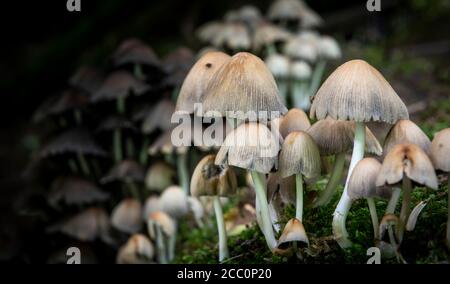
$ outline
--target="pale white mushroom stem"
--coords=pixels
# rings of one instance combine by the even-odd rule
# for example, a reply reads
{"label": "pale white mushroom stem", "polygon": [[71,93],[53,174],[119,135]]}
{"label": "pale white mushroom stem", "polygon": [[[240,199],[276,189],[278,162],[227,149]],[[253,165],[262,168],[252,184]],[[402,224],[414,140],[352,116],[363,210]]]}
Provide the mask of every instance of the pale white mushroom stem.
{"label": "pale white mushroom stem", "polygon": [[264,179],[262,178],[260,174],[254,171],[251,171],[253,181],[256,195],[257,200],[258,199],[260,215],[262,226],[262,230],[266,240],[267,244],[271,251],[275,249],[277,245],[277,240],[275,239],[274,232],[272,226],[269,212],[268,207],[266,192],[266,187]]}
{"label": "pale white mushroom stem", "polygon": [[222,208],[220,202],[220,198],[216,195],[214,198],[213,202],[215,213],[218,230],[219,240],[219,261],[221,262],[228,258],[229,256],[229,252],[227,244],[227,238],[224,220]]}
{"label": "pale white mushroom stem", "polygon": [[411,211],[410,204],[411,198],[412,184],[410,179],[405,175],[402,180],[403,194],[402,205],[400,215],[400,221],[399,232],[398,234],[400,242],[402,241],[403,237],[404,230]]}
{"label": "pale white mushroom stem", "polygon": [[314,69],[311,79],[311,82],[309,90],[309,94],[312,96],[314,96],[318,89],[322,80],[322,77],[324,73],[326,65],[326,60],[324,59],[320,59],[315,66]]}
{"label": "pale white mushroom stem", "polygon": [[367,201],[371,217],[374,233],[374,239],[376,240],[380,239],[379,228],[379,222],[376,208],[374,200],[374,198],[367,198]]}
{"label": "pale white mushroom stem", "polygon": [[401,194],[401,189],[396,187],[396,188],[393,189],[391,197],[386,208],[385,215],[390,214],[394,214],[396,208]]}
{"label": "pale white mushroom stem", "polygon": [[113,142],[114,154],[115,162],[118,163],[122,160],[122,134],[121,129],[118,128],[114,130],[113,137]]}
{"label": "pale white mushroom stem", "polygon": [[292,89],[292,95],[294,106],[305,111],[309,110],[310,106],[310,98],[308,88],[308,84],[306,80],[296,80],[293,82]]}
{"label": "pale white mushroom stem", "polygon": [[187,162],[187,153],[182,153],[184,154],[179,154],[177,157],[177,167],[179,175],[180,181],[180,185],[181,187],[188,196],[189,194],[189,174]]}
{"label": "pale white mushroom stem", "polygon": [[302,222],[303,222],[303,218],[302,220],[303,214],[303,182],[302,175],[300,174],[296,174],[296,219],[297,219]]}
{"label": "pale white mushroom stem", "polygon": [[167,251],[165,244],[165,238],[164,238],[161,226],[155,222],[154,222],[153,226],[154,226],[156,234],[156,244],[158,252],[157,254],[158,258],[158,263],[163,264],[168,264]]}
{"label": "pale white mushroom stem", "polygon": [[355,131],[355,136],[354,145],[353,149],[351,162],[349,168],[345,186],[340,200],[334,212],[333,217],[333,223],[332,225],[334,238],[342,248],[347,248],[351,246],[351,242],[348,237],[348,233],[346,229],[346,218],[351,207],[352,201],[348,195],[347,190],[349,179],[352,173],[355,166],[359,161],[363,159],[364,155],[365,141],[365,122],[356,122]]}
{"label": "pale white mushroom stem", "polygon": [[448,214],[447,227],[446,238],[447,242],[447,246],[450,250],[450,171],[448,174],[448,189],[447,187],[448,193]]}
{"label": "pale white mushroom stem", "polygon": [[335,156],[334,166],[333,167],[332,173],[329,180],[328,181],[325,189],[321,194],[313,206],[316,208],[317,207],[325,206],[331,199],[336,191],[336,188],[341,181],[342,175],[344,170],[345,160],[345,153],[340,153]]}

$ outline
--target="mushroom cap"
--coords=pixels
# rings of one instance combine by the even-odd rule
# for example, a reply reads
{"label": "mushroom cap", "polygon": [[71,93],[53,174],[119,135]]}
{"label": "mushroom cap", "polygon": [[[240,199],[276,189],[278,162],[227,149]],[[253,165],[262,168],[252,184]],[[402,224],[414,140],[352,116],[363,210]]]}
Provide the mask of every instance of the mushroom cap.
{"label": "mushroom cap", "polygon": [[279,169],[281,177],[285,178],[296,174],[300,174],[304,176],[308,179],[314,178],[320,175],[321,167],[319,150],[312,137],[304,131],[296,131],[290,133],[286,138],[282,146],[279,158]]}
{"label": "mushroom cap", "polygon": [[119,202],[114,208],[111,214],[111,223],[113,227],[123,232],[131,234],[138,232],[141,229],[142,207],[141,203],[137,200],[133,198],[127,198]]}
{"label": "mushroom cap", "polygon": [[[320,120],[313,124],[306,132],[311,135],[318,146],[322,156],[328,156],[346,152],[352,149],[353,145],[355,126],[355,122],[334,120],[328,117],[326,119]],[[366,139],[365,147],[365,151],[373,154],[380,155],[382,154],[382,148],[378,141],[367,126],[366,128],[365,141]]]}
{"label": "mushroom cap", "polygon": [[424,185],[433,189],[438,189],[438,181],[432,164],[430,160],[420,147],[414,144],[398,144],[392,148],[392,150],[385,157],[379,174],[376,182],[376,186],[391,185],[399,183],[405,176],[418,184]]}
{"label": "mushroom cap", "polygon": [[94,67],[90,66],[82,66],[69,78],[69,85],[75,88],[86,92],[90,94],[94,93],[100,86],[104,79],[104,74],[98,69]]}
{"label": "mushroom cap", "polygon": [[143,234],[133,234],[128,240],[119,250],[116,259],[116,264],[146,264],[151,263],[155,253],[154,247],[150,240]]}
{"label": "mushroom cap", "polygon": [[161,211],[165,212],[170,216],[175,219],[179,219],[185,216],[189,213],[188,199],[186,193],[178,186],[171,186],[164,190],[160,197],[160,207]]}
{"label": "mushroom cap", "polygon": [[381,163],[377,160],[373,158],[364,158],[357,163],[349,179],[347,192],[349,196],[352,200],[377,197],[377,191],[376,180],[381,168]]}
{"label": "mushroom cap", "polygon": [[275,78],[284,79],[288,78],[290,73],[290,62],[289,58],[283,55],[279,54],[271,54],[265,59],[265,63],[270,71],[274,76]]}
{"label": "mushroom cap", "polygon": [[303,110],[295,108],[291,108],[288,112],[281,120],[279,127],[280,134],[281,134],[283,138],[287,137],[289,133],[296,131],[307,131],[311,126],[309,119],[305,112]]}
{"label": "mushroom cap", "polygon": [[253,48],[258,51],[265,47],[265,46],[279,42],[283,42],[287,40],[291,37],[290,33],[282,28],[267,22],[263,22],[256,27],[253,37]]}
{"label": "mushroom cap", "polygon": [[107,156],[107,153],[98,145],[90,134],[86,129],[76,128],[64,132],[60,134],[55,138],[49,142],[43,147],[39,153],[39,156],[42,158],[69,153],[81,154],[97,156]]}
{"label": "mushroom cap", "polygon": [[301,21],[301,26],[305,28],[317,27],[321,25],[323,21],[321,17],[308,6],[304,1],[300,0],[277,0],[272,3],[268,10],[268,18],[272,20],[294,20]]}
{"label": "mushroom cap", "polygon": [[149,134],[158,129],[164,131],[168,130],[172,128],[171,117],[175,110],[175,106],[173,102],[169,99],[162,99],[148,112],[142,123],[141,129],[144,134]]}
{"label": "mushroom cap", "polygon": [[129,38],[131,39],[124,40],[116,50],[112,56],[113,64],[116,66],[121,66],[127,64],[142,64],[156,67],[160,67],[160,62],[157,56],[151,47],[145,44],[141,40],[134,38]]}
{"label": "mushroom cap", "polygon": [[113,131],[117,129],[127,129],[132,131],[136,131],[137,130],[133,123],[129,120],[123,117],[115,115],[108,117],[102,121],[100,123],[96,130],[96,131],[101,132]]}
{"label": "mushroom cap", "polygon": [[409,143],[418,145],[428,156],[430,153],[431,142],[428,137],[416,124],[409,120],[405,119],[401,119],[392,127],[387,135],[385,140],[383,152],[388,153],[395,145]]}
{"label": "mushroom cap", "polygon": [[334,60],[338,59],[342,57],[342,53],[340,47],[338,43],[333,37],[329,36],[323,36],[318,39],[318,41],[319,55],[324,58],[330,60]]}
{"label": "mushroom cap", "polygon": [[290,67],[290,77],[294,79],[295,80],[306,80],[310,78],[312,73],[312,71],[310,65],[304,61],[293,61]]}
{"label": "mushroom cap", "polygon": [[217,154],[215,162],[218,165],[225,165],[234,166],[262,173],[268,173],[276,165],[279,148],[279,142],[272,133],[265,125],[257,123],[246,123],[241,125],[229,133],[226,137],[224,143]]}
{"label": "mushroom cap", "polygon": [[152,190],[162,191],[168,187],[173,183],[173,179],[175,176],[175,171],[167,164],[163,162],[156,162],[150,166],[146,173],[145,180],[146,188]]}
{"label": "mushroom cap", "polygon": [[164,69],[167,74],[177,73],[177,71],[186,71],[186,74],[194,63],[195,59],[195,55],[192,50],[184,46],[182,46],[177,48],[164,57],[163,61]]}
{"label": "mushroom cap", "polygon": [[109,194],[105,192],[98,188],[96,184],[89,180],[80,177],[72,176],[66,177],[60,177],[55,180],[52,184],[51,188],[51,192],[49,193],[48,200],[51,205],[57,206],[61,201],[68,205],[80,205],[87,204],[95,202],[103,202],[109,198]]}
{"label": "mushroom cap", "polygon": [[155,223],[160,226],[166,236],[172,236],[175,234],[176,230],[176,224],[174,220],[167,214],[164,212],[160,211],[156,211],[149,214],[147,218],[147,225],[150,237],[153,239],[157,239],[156,233],[154,230],[153,223]]}
{"label": "mushroom cap", "polygon": [[310,117],[315,117],[320,120],[329,116],[334,119],[339,120],[349,120],[361,122],[376,121],[382,121],[388,123],[393,124],[400,119],[408,119],[409,115],[406,106],[380,72],[363,60],[352,60],[343,64],[334,71],[326,80],[315,95],[311,106]]}
{"label": "mushroom cap", "polygon": [[203,55],[193,66],[186,77],[181,88],[177,101],[176,108],[177,111],[185,111],[189,113],[194,113],[194,103],[201,103],[206,94],[207,85],[220,67],[229,61],[231,57],[223,52],[215,51],[211,51]]}
{"label": "mushroom cap", "polygon": [[[204,116],[225,116],[244,120],[256,114],[257,118],[266,115],[266,119],[271,119],[287,112],[286,108],[283,104],[279,95],[277,86],[273,76],[261,59],[251,53],[241,52],[236,54],[214,74],[207,87],[207,94],[203,101]],[[271,113],[276,111],[276,114]]]}
{"label": "mushroom cap", "polygon": [[107,175],[101,178],[100,182],[104,184],[115,181],[130,182],[144,182],[144,168],[135,161],[133,160],[122,160],[112,168]]}
{"label": "mushroom cap", "polygon": [[441,170],[445,172],[450,172],[450,128],[445,128],[447,129],[442,130],[436,134],[432,142],[431,147],[431,158],[436,169]]}
{"label": "mushroom cap", "polygon": [[68,219],[49,228],[48,231],[53,232],[58,231],[76,239],[82,241],[93,241],[97,238],[105,234],[109,226],[109,222],[107,213],[104,209],[95,207],[91,207],[69,218]]}
{"label": "mushroom cap", "polygon": [[152,213],[155,212],[160,211],[160,206],[159,197],[157,196],[149,196],[145,201],[144,205],[143,216],[143,220],[147,220],[148,216]]}
{"label": "mushroom cap", "polygon": [[279,246],[285,243],[295,242],[300,241],[298,242],[303,242],[309,245],[309,240],[303,225],[301,221],[295,218],[291,219],[290,219],[284,228],[282,234],[279,239],[278,242],[278,246]]}
{"label": "mushroom cap", "polygon": [[217,34],[217,37],[214,38],[213,43],[216,46],[222,46],[227,47],[233,50],[248,50],[251,46],[251,39],[250,34],[246,26],[241,23],[234,22],[230,23],[226,23],[225,27],[221,33]]}
{"label": "mushroom cap", "polygon": [[224,30],[225,24],[221,22],[217,21],[213,21],[205,24],[199,27],[196,32],[198,38],[202,41],[211,43],[214,38]]}
{"label": "mushroom cap", "polygon": [[259,21],[262,17],[260,10],[256,7],[252,5],[244,5],[238,10],[239,18],[242,21],[248,23],[253,23]]}
{"label": "mushroom cap", "polygon": [[127,97],[132,94],[139,96],[145,93],[150,90],[150,86],[139,80],[134,77],[129,72],[123,71],[117,71],[112,73],[104,80],[102,84],[97,91],[92,94],[91,101],[95,103],[96,102],[108,100],[114,100],[121,97]]}
{"label": "mushroom cap", "polygon": [[283,47],[284,54],[285,54],[294,59],[303,60],[312,63],[316,61],[318,56],[318,49],[316,40],[309,39],[304,37],[297,36],[291,38],[287,41]]}
{"label": "mushroom cap", "polygon": [[204,157],[197,165],[192,175],[190,187],[191,195],[196,197],[203,196],[230,196],[236,194],[237,184],[237,179],[233,170],[227,166],[215,165],[214,163],[216,156],[211,154]]}

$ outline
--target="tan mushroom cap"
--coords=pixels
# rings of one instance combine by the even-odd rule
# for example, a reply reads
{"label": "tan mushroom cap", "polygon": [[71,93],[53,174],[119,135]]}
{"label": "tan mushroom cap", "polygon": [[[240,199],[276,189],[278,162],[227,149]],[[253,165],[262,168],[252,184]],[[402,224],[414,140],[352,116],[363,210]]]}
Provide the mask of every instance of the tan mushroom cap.
{"label": "tan mushroom cap", "polygon": [[391,185],[401,182],[405,175],[410,179],[415,182],[433,189],[438,189],[438,182],[432,163],[428,157],[419,146],[412,144],[400,144],[395,146],[386,156],[384,160],[376,182],[376,186]]}
{"label": "tan mushroom cap", "polygon": [[391,129],[388,134],[385,140],[383,151],[386,155],[395,145],[409,143],[418,145],[428,156],[430,153],[431,141],[427,136],[416,124],[411,121],[406,119],[403,119],[398,121]]}
{"label": "tan mushroom cap", "polygon": [[273,76],[264,63],[260,58],[252,54],[245,52],[241,52],[234,55],[229,62],[223,65],[215,74],[211,80],[207,88],[207,94],[203,100],[204,116],[219,117],[226,116],[243,120],[248,119],[255,115],[259,118],[263,116],[270,120],[286,113],[287,109],[283,104],[279,95],[277,86]]}
{"label": "tan mushroom cap", "polygon": [[142,182],[144,179],[144,168],[137,162],[133,160],[122,160],[109,171],[108,174],[101,178],[100,182],[103,184],[115,181],[130,182]]}
{"label": "tan mushroom cap", "polygon": [[236,176],[233,170],[227,166],[220,166],[214,164],[216,156],[214,155],[207,155],[198,163],[193,173],[190,186],[191,195],[196,197],[203,196],[213,196],[217,195],[222,196],[229,196],[236,193],[237,185],[237,181]]}
{"label": "tan mushroom cap", "polygon": [[116,264],[144,264],[151,263],[154,256],[154,246],[146,236],[141,234],[133,234],[128,240],[119,250],[116,259]]}
{"label": "tan mushroom cap", "polygon": [[349,120],[361,122],[376,121],[381,121],[393,124],[400,119],[408,119],[409,117],[407,109],[405,105],[391,86],[382,75],[382,74],[366,62],[362,60],[351,60],[338,67],[325,81],[315,96],[311,107],[310,116],[319,119],[324,119],[328,116],[334,119],[341,120]]}
{"label": "tan mushroom cap", "polygon": [[376,180],[381,168],[381,163],[377,160],[373,158],[364,158],[357,163],[350,177],[348,185],[348,194],[350,198],[354,200],[358,199],[378,197],[377,191]]}
{"label": "tan mushroom cap", "polygon": [[189,209],[188,198],[186,194],[181,187],[177,186],[171,186],[166,189],[162,193],[159,200],[160,210],[166,213],[170,216],[175,219],[179,219],[185,216],[189,213]]}
{"label": "tan mushroom cap", "polygon": [[162,191],[166,188],[173,184],[173,179],[175,175],[175,172],[170,166],[163,162],[156,162],[150,166],[145,177],[145,183],[147,189],[152,190]]}
{"label": "tan mushroom cap", "polygon": [[316,177],[320,175],[321,166],[320,161],[320,155],[319,150],[312,137],[305,132],[299,131],[291,132],[286,138],[282,146],[279,158],[279,169],[281,177],[285,178],[297,174],[301,174],[308,179]]}
{"label": "tan mushroom cap", "polygon": [[156,104],[148,113],[144,119],[142,123],[141,129],[144,134],[149,134],[158,129],[163,131],[171,129],[173,126],[171,122],[171,117],[175,110],[175,106],[173,102],[169,99],[163,99]]}
{"label": "tan mushroom cap", "polygon": [[159,211],[160,211],[160,204],[159,197],[157,196],[150,196],[145,200],[143,214],[142,216],[143,220],[147,220],[148,216],[152,213]]}
{"label": "tan mushroom cap", "polygon": [[222,65],[229,61],[231,57],[223,52],[215,51],[211,51],[203,55],[194,65],[189,72],[184,81],[177,100],[176,111],[185,111],[189,113],[194,113],[194,103],[200,103],[205,95],[207,86],[213,76]]}
{"label": "tan mushroom cap", "polygon": [[137,200],[133,198],[128,198],[121,201],[113,210],[111,216],[111,223],[113,227],[123,232],[132,234],[137,232],[141,229],[142,207],[141,203]]}
{"label": "tan mushroom cap", "polygon": [[172,236],[175,234],[176,230],[176,224],[174,220],[167,214],[161,211],[155,211],[157,212],[150,213],[148,217],[147,218],[147,223],[149,234],[152,239],[156,239],[156,234],[152,225],[152,221],[153,222],[160,226],[166,236]]}
{"label": "tan mushroom cap", "polygon": [[432,142],[431,147],[431,157],[433,162],[436,169],[441,170],[446,172],[450,172],[450,128],[445,128],[447,129],[442,130],[436,134]]}
{"label": "tan mushroom cap", "polygon": [[267,193],[268,201],[275,194],[278,189],[282,202],[286,204],[290,204],[295,205],[296,200],[296,196],[294,188],[295,188],[295,176],[290,176],[286,178],[280,178],[280,172],[274,172],[269,174],[267,181]]}
{"label": "tan mushroom cap", "polygon": [[[319,148],[322,156],[328,156],[346,152],[352,149],[355,129],[355,122],[335,120],[328,117],[326,119],[320,120],[313,124],[306,132],[311,135]],[[367,126],[366,129],[366,135],[365,151],[373,154],[380,155],[382,154],[382,148],[378,141]]]}
{"label": "tan mushroom cap", "polygon": [[281,120],[280,124],[279,125],[279,130],[283,138],[287,137],[289,133],[296,131],[307,131],[311,126],[311,124],[308,117],[304,111],[300,109],[295,108],[291,108],[288,112]]}
{"label": "tan mushroom cap", "polygon": [[253,47],[255,50],[259,50],[263,47],[277,42],[284,41],[290,38],[291,34],[287,31],[275,25],[265,22],[263,22],[256,27],[253,37]]}
{"label": "tan mushroom cap", "polygon": [[269,173],[275,166],[279,149],[279,142],[272,133],[265,125],[257,123],[246,123],[241,125],[228,134],[222,146],[216,156],[215,164],[220,165],[225,165],[234,166],[263,173]]}
{"label": "tan mushroom cap", "polygon": [[309,245],[309,240],[303,225],[301,221],[295,218],[291,219],[290,219],[284,228],[283,232],[278,241],[278,246],[279,246],[285,243],[296,242],[296,241],[303,242]]}

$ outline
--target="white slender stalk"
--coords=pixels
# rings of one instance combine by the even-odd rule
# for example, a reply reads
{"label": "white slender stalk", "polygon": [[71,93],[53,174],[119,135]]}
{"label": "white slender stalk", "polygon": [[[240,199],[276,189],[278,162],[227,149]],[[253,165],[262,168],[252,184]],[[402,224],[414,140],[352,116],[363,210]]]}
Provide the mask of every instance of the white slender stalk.
{"label": "white slender stalk", "polygon": [[408,177],[404,176],[403,179],[402,184],[403,194],[402,205],[400,213],[400,223],[398,235],[400,244],[403,239],[403,235],[407,220],[408,220],[411,210],[410,206],[411,198],[412,185],[411,181]]}
{"label": "white slender stalk", "polygon": [[332,198],[336,191],[337,186],[341,181],[345,163],[345,153],[340,153],[335,156],[334,166],[333,167],[332,173],[328,181],[325,189],[314,204],[313,206],[314,208],[323,206],[327,205]]}
{"label": "white slender stalk", "polygon": [[347,190],[349,178],[356,164],[364,157],[365,135],[365,126],[364,122],[356,122],[355,131],[355,137],[353,151],[345,186],[340,200],[334,212],[333,217],[333,234],[335,239],[342,248],[346,248],[350,247],[352,243],[348,238],[348,233],[345,226],[346,218],[351,207],[352,201],[348,195]]}
{"label": "white slender stalk", "polygon": [[180,179],[180,185],[188,196],[189,194],[189,175],[187,161],[187,155],[186,153],[184,154],[179,154],[177,158],[177,167]]}
{"label": "white slender stalk", "polygon": [[177,239],[178,226],[179,225],[175,224],[175,229],[173,234],[169,237],[168,246],[168,251],[167,256],[168,254],[168,260],[169,262],[173,260],[175,256],[176,239]]}
{"label": "white slender stalk", "polygon": [[270,219],[270,215],[269,213],[266,192],[266,185],[264,180],[262,176],[258,173],[252,170],[251,173],[255,189],[256,197],[258,199],[260,210],[262,226],[262,230],[266,240],[267,244],[271,251],[272,251],[276,248],[277,242],[275,238],[274,233]]}
{"label": "white slender stalk", "polygon": [[401,194],[401,189],[399,188],[394,188],[390,199],[386,208],[385,215],[390,214],[394,214],[396,208]]}
{"label": "white slender stalk", "polygon": [[367,198],[367,201],[371,217],[374,233],[374,239],[376,240],[380,239],[379,228],[379,222],[376,207],[375,203],[373,198]]}
{"label": "white slender stalk", "polygon": [[161,226],[155,222],[153,225],[155,229],[156,235],[156,244],[158,252],[157,256],[158,260],[158,263],[162,264],[166,264],[168,263],[167,254],[166,256],[167,252],[165,245],[165,239],[163,235]]}
{"label": "white slender stalk", "polygon": [[318,89],[322,80],[322,77],[324,73],[326,65],[326,60],[322,59],[320,59],[316,65],[313,72],[311,80],[311,82],[309,90],[309,95],[314,96]]}
{"label": "white slender stalk", "polygon": [[448,173],[448,195],[448,212],[447,229],[446,236],[447,246],[450,250],[450,173]]}
{"label": "white slender stalk", "polygon": [[121,129],[118,128],[114,130],[113,137],[113,142],[114,154],[115,162],[118,163],[122,160],[123,156],[122,155],[122,136]]}
{"label": "white slender stalk", "polygon": [[310,106],[310,98],[307,85],[307,82],[303,80],[297,80],[292,83],[292,89],[291,93],[292,99],[293,102],[295,107],[301,109],[305,111],[309,110]]}
{"label": "white slender stalk", "polygon": [[287,105],[288,93],[288,82],[284,79],[279,78],[277,81],[277,83],[279,91],[280,96],[284,105]]}
{"label": "white slender stalk", "polygon": [[303,218],[302,220],[303,214],[303,182],[302,175],[300,174],[296,174],[296,219],[297,219],[302,222],[303,222]]}
{"label": "white slender stalk", "polygon": [[224,220],[222,208],[220,203],[220,199],[218,195],[213,197],[214,198],[213,202],[215,213],[217,224],[219,240],[219,261],[221,262],[225,260],[225,259],[229,257],[229,252],[227,244],[227,237]]}

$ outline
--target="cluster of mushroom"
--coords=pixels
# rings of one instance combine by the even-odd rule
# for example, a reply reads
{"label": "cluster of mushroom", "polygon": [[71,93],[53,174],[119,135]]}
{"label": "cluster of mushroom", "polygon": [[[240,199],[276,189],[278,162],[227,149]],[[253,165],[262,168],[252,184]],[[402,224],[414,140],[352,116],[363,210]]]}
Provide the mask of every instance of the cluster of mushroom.
{"label": "cluster of mushroom", "polygon": [[[304,224],[303,210],[305,191],[316,190],[315,182],[321,175],[323,157],[334,156],[334,165],[325,189],[306,203],[313,207],[325,206],[336,193],[344,172],[347,153],[352,149],[352,155],[343,192],[335,211],[332,223],[334,238],[342,248],[352,245],[345,227],[346,218],[355,199],[367,199],[374,230],[374,242],[382,248],[386,255],[390,252],[402,258],[398,251],[405,229],[411,230],[421,207],[410,215],[410,197],[413,185],[418,184],[434,189],[439,188],[434,168],[448,171],[448,144],[448,129],[437,135],[434,148],[430,146],[430,140],[409,118],[407,108],[391,86],[377,70],[363,60],[351,60],[338,67],[326,80],[315,95],[311,108],[310,116],[318,121],[312,125],[303,110],[293,108],[288,111],[282,102],[275,80],[263,61],[253,54],[242,52],[229,56],[221,52],[212,51],[203,55],[193,67],[184,81],[177,103],[177,113],[229,121],[233,129],[227,133],[216,155],[206,156],[197,166],[192,179],[191,192],[194,196],[213,195],[219,235],[219,261],[228,257],[222,211],[218,197],[236,193],[236,178],[232,167],[244,168],[251,177],[251,185],[255,190],[256,219],[270,250],[276,254],[294,250],[299,255],[298,243],[310,244]],[[393,125],[387,137],[383,147],[365,124],[371,121],[378,121]],[[295,204],[296,214],[281,230],[280,218],[283,214],[283,206],[287,203]],[[390,200],[383,218],[379,224],[374,198],[386,198]],[[399,218],[394,215],[401,191],[396,187],[402,182],[403,200]],[[194,107],[196,103],[202,106],[200,112]],[[389,232],[389,241],[384,238],[385,232]],[[364,158],[366,152],[373,156]],[[384,159],[377,157],[385,153]]]}
{"label": "cluster of mushroom", "polygon": [[[42,209],[52,224],[46,231],[51,234],[59,232],[73,239],[89,244],[98,238],[117,254],[117,263],[134,263],[151,262],[168,263],[174,259],[176,233],[180,220],[187,221],[190,226],[201,226],[205,217],[203,206],[197,199],[189,196],[177,183],[188,188],[187,181],[177,177],[175,168],[177,163],[182,172],[188,172],[187,160],[180,149],[174,147],[165,139],[172,129],[170,119],[175,107],[171,95],[177,94],[184,78],[195,60],[194,54],[188,48],[180,47],[162,59],[158,58],[153,50],[140,40],[132,38],[124,41],[110,57],[110,66],[102,70],[91,67],[81,67],[70,79],[66,90],[59,95],[52,97],[36,110],[33,122],[42,130],[41,134],[47,142],[37,149],[27,172],[29,184],[40,184],[42,188],[51,190],[45,192],[50,208]],[[66,239],[62,238],[63,243],[55,242],[55,248],[67,246]],[[86,251],[97,249],[90,246]]]}
{"label": "cluster of mushroom", "polygon": [[207,23],[199,28],[197,34],[200,40],[211,45],[203,50],[217,49],[233,53],[241,51],[248,51],[265,59],[266,64],[276,79],[281,97],[284,104],[305,110],[309,110],[310,104],[310,97],[315,94],[321,82],[327,63],[341,58],[341,50],[336,40],[330,36],[321,36],[315,29],[323,23],[323,19],[302,0],[275,0],[268,9],[266,17],[254,6],[244,6],[239,9],[227,12],[222,21],[215,21]]}

